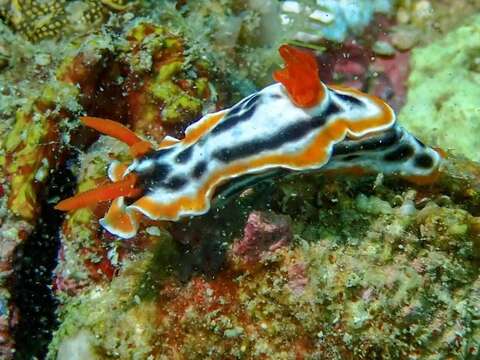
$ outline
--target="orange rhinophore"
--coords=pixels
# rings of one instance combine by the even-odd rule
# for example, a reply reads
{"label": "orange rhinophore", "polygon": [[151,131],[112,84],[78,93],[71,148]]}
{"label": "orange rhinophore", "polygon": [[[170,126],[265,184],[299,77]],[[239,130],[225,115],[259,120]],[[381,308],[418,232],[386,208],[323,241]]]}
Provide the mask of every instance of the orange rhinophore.
{"label": "orange rhinophore", "polygon": [[325,93],[324,87],[319,77],[318,71],[318,67],[315,56],[310,52],[298,49],[289,45],[282,45],[279,50],[280,54],[285,62],[285,68],[274,72],[273,76],[275,80],[283,84],[287,90],[292,100],[297,106],[306,108],[314,106],[323,100]]}
{"label": "orange rhinophore", "polygon": [[[134,187],[138,177],[134,174],[130,174],[121,180],[120,175],[117,175],[119,181],[102,186],[98,188],[81,193],[61,201],[54,208],[62,211],[69,211],[88,206],[101,202],[112,200],[121,197],[135,197],[140,195],[141,190]],[[152,151],[152,147],[150,143],[141,139],[132,131],[118,122],[106,119],[93,117],[80,117],[82,123],[104,134],[115,138],[123,142],[128,145],[133,156],[138,157]],[[121,175],[127,170],[124,168]]]}
{"label": "orange rhinophore", "polygon": [[55,207],[55,209],[63,211],[69,211],[89,206],[101,202],[112,200],[122,196],[129,197],[135,197],[141,194],[141,190],[135,188],[135,184],[138,178],[133,174],[128,174],[123,180],[102,186],[98,188],[83,192],[59,202]]}
{"label": "orange rhinophore", "polygon": [[118,122],[106,119],[94,117],[81,117],[80,119],[83,124],[96,130],[103,134],[113,137],[126,144],[130,147],[131,152],[134,157],[137,157],[145,154],[152,150],[152,145],[148,142],[143,140],[132,131]]}

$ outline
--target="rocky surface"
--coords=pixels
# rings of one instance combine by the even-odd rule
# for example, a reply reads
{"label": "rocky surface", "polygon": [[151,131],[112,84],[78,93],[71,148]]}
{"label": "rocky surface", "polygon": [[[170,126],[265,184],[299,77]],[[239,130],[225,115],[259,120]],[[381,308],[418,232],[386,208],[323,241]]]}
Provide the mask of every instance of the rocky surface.
{"label": "rocky surface", "polygon": [[[480,352],[480,334],[478,325],[480,287],[478,266],[480,238],[479,232],[480,168],[475,164],[450,158],[436,184],[422,187],[414,186],[394,178],[357,177],[299,176],[277,182],[266,197],[269,210],[264,209],[265,199],[258,195],[264,190],[255,187],[240,200],[221,210],[214,223],[223,223],[229,218],[243,218],[237,231],[224,235],[228,250],[223,253],[211,249],[199,254],[201,262],[220,256],[225,258],[222,267],[212,274],[189,266],[191,247],[183,247],[165,232],[157,234],[155,247],[124,259],[120,270],[109,286],[95,287],[66,302],[62,312],[62,323],[50,348],[50,358],[66,359],[73,350],[80,348],[99,359],[115,356],[122,358],[175,357],[190,359],[260,358],[290,359],[301,358],[352,359],[429,357],[444,356],[474,359]],[[200,236],[196,241],[211,242],[216,238]],[[204,226],[213,225],[206,220]]]}

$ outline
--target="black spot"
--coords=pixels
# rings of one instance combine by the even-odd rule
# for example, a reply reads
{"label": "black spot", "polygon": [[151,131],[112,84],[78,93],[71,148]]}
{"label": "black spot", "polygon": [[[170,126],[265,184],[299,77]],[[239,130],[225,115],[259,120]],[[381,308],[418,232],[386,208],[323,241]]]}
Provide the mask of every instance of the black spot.
{"label": "black spot", "polygon": [[193,147],[191,146],[181,151],[175,158],[176,162],[181,163],[185,163],[191,158],[193,151]]}
{"label": "black spot", "polygon": [[197,146],[197,148],[201,148],[205,145],[207,141],[206,137],[202,137],[196,142],[195,146]]}
{"label": "black spot", "polygon": [[220,161],[225,162],[227,162],[231,160],[230,158],[231,154],[231,149],[229,148],[222,148],[224,149],[217,150],[217,151],[213,153],[213,157]]}
{"label": "black spot", "polygon": [[380,150],[385,149],[395,144],[399,139],[401,133],[397,131],[395,127],[384,132],[377,136],[373,136],[363,140],[362,139],[356,140],[345,140],[335,145],[333,149],[333,156],[344,155],[363,151],[367,151]]}
{"label": "black spot", "polygon": [[207,163],[204,161],[199,161],[194,167],[192,173],[192,177],[196,178],[197,179],[203,176],[207,168]]}
{"label": "black spot", "polygon": [[413,147],[407,144],[403,144],[399,146],[394,150],[388,153],[384,156],[384,160],[389,162],[400,161],[405,160],[409,158],[414,154],[414,150]]}
{"label": "black spot", "polygon": [[167,164],[163,163],[159,164],[155,163],[153,165],[140,172],[137,172],[138,178],[139,178],[138,183],[140,187],[148,191],[152,190],[157,187],[162,183],[163,183],[171,171],[171,167]]}
{"label": "black spot", "polygon": [[340,160],[345,161],[346,161],[346,162],[355,160],[359,158],[360,156],[361,155],[354,154],[346,156]]}
{"label": "black spot", "polygon": [[219,124],[212,129],[211,134],[218,134],[226,131],[232,128],[238,124],[245,121],[249,120],[257,108],[259,95],[256,94],[238,104],[228,112]]}
{"label": "black spot", "polygon": [[429,155],[425,153],[415,156],[414,160],[415,166],[426,169],[431,168],[433,165],[433,158]]}
{"label": "black spot", "polygon": [[169,147],[171,148],[165,148],[150,152],[139,158],[139,160],[140,162],[146,160],[151,160],[155,161],[160,159],[170,153],[176,148],[172,147]]}
{"label": "black spot", "polygon": [[[319,126],[322,126],[326,119],[332,115],[333,115],[340,112],[341,110],[339,106],[335,103],[334,102],[330,102],[327,108],[324,113],[317,117],[314,117],[313,120],[314,121],[319,121],[324,122]],[[319,119],[317,120],[317,118],[321,118]]]}
{"label": "black spot", "polygon": [[270,97],[272,99],[279,99],[283,97],[279,94],[273,93],[275,94],[271,94]]}
{"label": "black spot", "polygon": [[188,179],[184,177],[178,176],[173,176],[159,186],[172,190],[179,190],[185,186],[188,183]]}
{"label": "black spot", "polygon": [[364,106],[364,103],[360,100],[352,96],[335,92],[335,95],[343,101],[352,105],[360,106]]}
{"label": "black spot", "polygon": [[414,138],[418,145],[423,148],[426,148],[426,145],[418,139],[416,138]]}

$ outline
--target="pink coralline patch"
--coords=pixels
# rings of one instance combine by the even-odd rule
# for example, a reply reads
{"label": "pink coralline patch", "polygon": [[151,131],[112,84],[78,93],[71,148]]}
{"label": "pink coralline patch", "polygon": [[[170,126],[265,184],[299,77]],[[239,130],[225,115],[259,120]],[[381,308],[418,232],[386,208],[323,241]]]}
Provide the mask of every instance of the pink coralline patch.
{"label": "pink coralline patch", "polygon": [[361,295],[362,300],[366,302],[370,302],[372,300],[374,293],[374,289],[372,288],[368,288],[364,290]]}
{"label": "pink coralline patch", "polygon": [[18,316],[18,310],[12,305],[7,308],[1,310],[3,311],[0,315],[0,358],[6,360],[13,359],[15,352],[15,345],[12,334],[12,330],[17,324],[19,319]]}
{"label": "pink coralline patch", "polygon": [[[409,66],[410,52],[396,52],[391,56],[386,57],[377,55],[372,51],[371,47],[374,42],[362,44],[353,40],[346,42],[339,47],[334,48],[330,48],[318,57],[319,68],[322,81],[328,84],[340,84],[358,89],[375,95],[385,100],[397,111],[401,108],[405,102],[406,94],[406,85],[409,73]],[[388,36],[381,35],[374,39],[389,42]]]}
{"label": "pink coralline patch", "polygon": [[306,264],[302,262],[296,263],[289,267],[288,272],[288,285],[290,289],[296,296],[302,295],[308,283]]}
{"label": "pink coralline patch", "polygon": [[84,289],[88,285],[86,281],[78,281],[74,279],[68,277],[64,277],[60,275],[57,275],[54,280],[53,289],[57,292],[61,292],[72,296],[80,294],[82,289]]}
{"label": "pink coralline patch", "polygon": [[410,70],[409,64],[410,56],[410,52],[397,52],[394,56],[387,58],[381,57],[377,57],[371,69],[380,74],[372,81],[371,88],[372,93],[388,101],[391,106],[397,111],[404,105],[406,97],[407,88],[406,86]]}
{"label": "pink coralline patch", "polygon": [[[76,265],[75,271],[72,271],[72,265],[66,259],[65,252],[66,246],[74,246],[66,242],[71,241],[67,236],[65,241],[60,247],[58,254],[58,264],[55,273],[53,284],[55,291],[64,293],[73,296],[78,294],[96,284],[105,284],[111,281],[118,270],[110,261],[107,254],[108,248],[102,246],[101,241],[95,232],[92,236],[92,243],[91,243],[77,251],[76,255],[80,261]],[[82,273],[81,278],[75,273]]]}
{"label": "pink coralline patch", "polygon": [[233,245],[233,253],[238,256],[249,262],[259,260],[265,252],[272,252],[288,244],[291,240],[293,236],[290,221],[288,216],[269,213],[264,212],[254,211],[249,216],[245,225],[243,238],[236,241]]}
{"label": "pink coralline patch", "polygon": [[319,58],[320,76],[323,82],[328,83],[341,83],[342,85],[349,86],[359,89],[363,89],[368,73],[368,68],[371,57],[371,51],[355,42],[352,41],[343,43],[340,48],[330,49],[322,54]]}
{"label": "pink coralline patch", "polygon": [[64,267],[65,261],[65,252],[64,245],[62,245],[59,250],[58,257],[59,266],[56,267],[53,283],[53,290],[56,292],[62,292],[72,296],[79,294],[88,284],[86,280],[79,280],[69,276]]}
{"label": "pink coralline patch", "polygon": [[421,258],[415,258],[411,263],[413,269],[419,274],[424,274],[426,270],[426,266],[424,262]]}

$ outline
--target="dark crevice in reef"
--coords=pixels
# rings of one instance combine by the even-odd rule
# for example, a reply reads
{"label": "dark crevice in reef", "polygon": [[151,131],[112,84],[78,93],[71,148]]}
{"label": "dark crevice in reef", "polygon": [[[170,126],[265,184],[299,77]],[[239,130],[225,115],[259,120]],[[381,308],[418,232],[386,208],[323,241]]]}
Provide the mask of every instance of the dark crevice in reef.
{"label": "dark crevice in reef", "polygon": [[[222,199],[216,198],[209,212],[201,216],[194,217],[173,223],[169,230],[177,244],[181,257],[177,265],[178,274],[180,279],[186,282],[193,273],[200,273],[208,277],[214,278],[218,272],[224,270],[226,251],[228,246],[234,238],[240,237],[249,214],[254,210],[265,211],[273,210],[280,211],[271,207],[271,201],[275,196],[274,188],[269,175],[262,178],[257,175],[256,179],[261,179],[256,184],[244,178],[239,180],[243,183],[234,182],[220,188]],[[238,197],[238,192],[250,188],[250,194]]]}
{"label": "dark crevice in reef", "polygon": [[14,262],[14,273],[11,286],[12,302],[17,306],[20,316],[18,324],[15,329],[16,354],[14,359],[43,359],[46,354],[48,345],[51,339],[53,330],[57,327],[56,312],[57,303],[51,289],[53,278],[53,271],[57,263],[57,255],[60,243],[59,234],[59,229],[63,220],[63,214],[53,209],[54,203],[49,203],[49,199],[70,196],[73,192],[75,181],[74,176],[67,169],[61,169],[51,175],[39,194],[42,210],[36,228],[27,240],[16,251]]}

